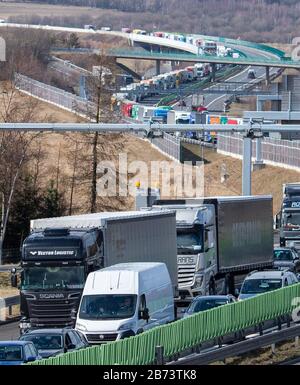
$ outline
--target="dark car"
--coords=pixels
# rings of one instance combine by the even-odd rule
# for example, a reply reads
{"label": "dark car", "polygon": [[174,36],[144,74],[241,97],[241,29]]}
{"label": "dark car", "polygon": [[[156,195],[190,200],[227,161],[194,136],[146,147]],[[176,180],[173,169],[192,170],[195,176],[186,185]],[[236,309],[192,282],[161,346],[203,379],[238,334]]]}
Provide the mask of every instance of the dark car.
{"label": "dark car", "polygon": [[278,248],[274,248],[273,259],[274,257],[274,267],[276,268],[285,269],[289,268],[288,269],[296,273],[300,272],[300,261],[298,253],[296,249],[289,247],[276,247]]}
{"label": "dark car", "polygon": [[42,358],[46,358],[55,355],[88,347],[88,343],[84,338],[82,334],[75,330],[70,328],[60,328],[55,329],[36,329],[30,330],[21,336],[19,340],[26,341],[31,341],[35,346],[39,353]]}
{"label": "dark car", "polygon": [[189,306],[186,310],[184,314],[184,318],[200,312],[212,309],[216,307],[225,305],[231,303],[236,302],[236,298],[234,296],[230,295],[214,295],[210,296],[199,296],[195,297]]}
{"label": "dark car", "polygon": [[24,363],[31,362],[42,358],[38,353],[33,343],[29,341],[0,341],[0,365],[20,365]]}

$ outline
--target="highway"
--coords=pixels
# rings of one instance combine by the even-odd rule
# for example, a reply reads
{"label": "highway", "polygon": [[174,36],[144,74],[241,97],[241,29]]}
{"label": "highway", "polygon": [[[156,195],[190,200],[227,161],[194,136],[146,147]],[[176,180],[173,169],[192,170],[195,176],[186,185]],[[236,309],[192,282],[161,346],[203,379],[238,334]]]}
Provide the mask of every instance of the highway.
{"label": "highway", "polygon": [[14,323],[10,323],[0,326],[0,341],[10,340],[14,340],[19,338],[19,331],[18,322],[12,322]]}

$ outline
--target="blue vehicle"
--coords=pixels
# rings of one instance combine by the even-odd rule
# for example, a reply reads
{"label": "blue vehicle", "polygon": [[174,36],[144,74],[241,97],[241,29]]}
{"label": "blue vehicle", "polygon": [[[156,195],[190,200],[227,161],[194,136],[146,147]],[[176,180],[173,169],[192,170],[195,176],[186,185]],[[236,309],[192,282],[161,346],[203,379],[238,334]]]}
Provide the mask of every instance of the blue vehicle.
{"label": "blue vehicle", "polygon": [[203,296],[199,296],[195,297],[189,306],[184,313],[183,318],[185,318],[197,313],[215,308],[216,307],[236,302],[236,298],[229,294],[227,295],[219,295]]}
{"label": "blue vehicle", "polygon": [[19,365],[41,359],[41,357],[38,353],[33,343],[29,341],[0,341],[0,365]]}

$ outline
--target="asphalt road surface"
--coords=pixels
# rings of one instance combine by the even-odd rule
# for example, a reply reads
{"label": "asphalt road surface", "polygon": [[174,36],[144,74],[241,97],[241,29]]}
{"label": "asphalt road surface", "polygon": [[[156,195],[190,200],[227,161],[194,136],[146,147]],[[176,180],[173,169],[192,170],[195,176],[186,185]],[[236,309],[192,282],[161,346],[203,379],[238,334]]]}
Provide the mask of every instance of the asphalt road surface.
{"label": "asphalt road surface", "polygon": [[11,323],[0,326],[0,341],[2,341],[15,340],[19,338],[19,333],[18,322],[14,322],[12,323]]}

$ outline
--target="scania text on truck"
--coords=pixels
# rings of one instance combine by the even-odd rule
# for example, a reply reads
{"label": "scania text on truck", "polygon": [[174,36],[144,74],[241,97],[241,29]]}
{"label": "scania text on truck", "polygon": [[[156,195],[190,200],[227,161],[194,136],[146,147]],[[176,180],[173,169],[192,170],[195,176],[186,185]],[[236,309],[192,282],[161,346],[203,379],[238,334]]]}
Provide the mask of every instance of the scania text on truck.
{"label": "scania text on truck", "polygon": [[[24,241],[22,249],[20,294],[21,314],[22,318],[20,324],[21,332],[30,328],[58,327],[72,326],[86,278],[90,272],[118,263],[137,262],[164,262],[169,270],[175,292],[177,283],[176,248],[176,221],[175,212],[156,213],[136,212],[100,213],[65,217],[31,220],[31,233]],[[16,285],[16,280],[12,275],[12,282]]]}
{"label": "scania text on truck", "polygon": [[197,199],[173,200],[157,200],[149,210],[176,210],[177,236],[178,284],[180,299],[189,299],[198,295],[224,294],[235,294],[234,279],[235,275],[245,275],[253,270],[272,267],[273,259],[272,196],[252,196],[250,197],[221,197]]}

